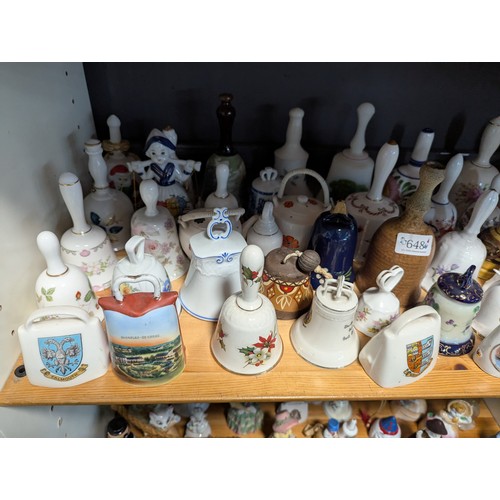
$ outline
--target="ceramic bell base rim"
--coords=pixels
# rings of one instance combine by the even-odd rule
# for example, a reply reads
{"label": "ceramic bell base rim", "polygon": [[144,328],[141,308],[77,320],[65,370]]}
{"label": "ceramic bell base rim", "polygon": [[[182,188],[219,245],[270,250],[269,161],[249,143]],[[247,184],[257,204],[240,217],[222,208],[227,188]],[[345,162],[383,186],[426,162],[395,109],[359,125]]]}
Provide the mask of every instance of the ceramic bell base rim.
{"label": "ceramic bell base rim", "polygon": [[117,367],[112,362],[111,364],[113,372],[117,377],[126,382],[132,385],[148,387],[152,387],[157,386],[164,385],[174,380],[180,376],[183,372],[185,368],[185,362],[174,371],[166,376],[153,380],[140,379],[136,379],[124,373]]}
{"label": "ceramic bell base rim", "polygon": [[451,344],[440,341],[439,346],[439,355],[448,356],[459,356],[467,354],[473,350],[474,344],[474,336],[472,335],[470,339],[465,342],[458,344]]}
{"label": "ceramic bell base rim", "polygon": [[[302,320],[298,319],[292,326],[290,333],[290,339],[293,347],[299,356],[308,362],[314,365],[322,368],[335,369],[343,368],[351,364],[357,359],[359,351],[359,340],[354,345],[355,348],[351,347],[351,355],[347,356],[344,354],[334,353],[310,346],[302,334],[301,328]],[[357,333],[353,332],[357,339]]]}
{"label": "ceramic bell base rim", "polygon": [[219,315],[210,315],[210,312],[207,313],[207,316],[195,312],[188,307],[182,299],[182,289],[179,295],[179,299],[178,299],[183,310],[184,310],[189,314],[194,317],[201,320],[212,322],[217,322],[219,318]]}

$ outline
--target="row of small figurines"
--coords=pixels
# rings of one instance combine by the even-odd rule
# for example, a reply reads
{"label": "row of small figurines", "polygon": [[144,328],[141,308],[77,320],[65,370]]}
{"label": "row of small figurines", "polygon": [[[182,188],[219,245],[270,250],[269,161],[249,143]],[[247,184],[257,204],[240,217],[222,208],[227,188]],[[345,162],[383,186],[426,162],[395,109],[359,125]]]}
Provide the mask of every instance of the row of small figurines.
{"label": "row of small figurines", "polygon": [[[278,438],[295,438],[297,430],[302,425],[302,435],[311,438],[354,438],[359,435],[358,421],[362,422],[370,438],[402,438],[401,423],[417,423],[417,431],[409,437],[424,438],[460,438],[460,432],[474,429],[476,425],[475,421],[479,414],[479,406],[476,401],[460,399],[447,401],[446,407],[437,412],[428,411],[426,399],[414,399],[412,400],[396,400],[388,402],[390,407],[390,415],[383,417],[376,417],[376,411],[372,416],[360,408],[360,419],[354,417],[352,404],[347,400],[316,402],[315,406],[321,404],[326,420],[325,424],[316,418],[313,422],[307,423],[309,419],[309,402],[292,402],[280,403],[277,407],[271,434],[267,437]],[[178,437],[172,431],[183,418],[187,419],[184,434],[185,438],[206,438],[213,437],[212,430],[207,413],[210,403],[191,403],[189,404],[161,404],[141,406],[134,405],[127,407],[128,416],[147,414],[148,424],[164,437]],[[230,403],[225,414],[228,428],[237,435],[242,437],[262,431],[264,412],[257,403]],[[108,425],[107,437],[133,437],[133,433],[127,426],[126,418],[120,415],[114,417]],[[499,432],[490,437],[500,437]],[[140,429],[147,436],[147,431]]]}

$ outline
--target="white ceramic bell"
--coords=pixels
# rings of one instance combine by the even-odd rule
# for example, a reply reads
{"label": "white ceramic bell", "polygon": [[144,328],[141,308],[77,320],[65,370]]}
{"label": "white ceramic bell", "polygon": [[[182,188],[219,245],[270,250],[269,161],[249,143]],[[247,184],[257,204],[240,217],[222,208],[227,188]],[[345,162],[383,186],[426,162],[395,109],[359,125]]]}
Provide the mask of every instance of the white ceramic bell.
{"label": "white ceramic bell", "polygon": [[138,209],[131,217],[131,234],[145,237],[145,252],[156,258],[164,267],[170,279],[174,281],[181,277],[186,273],[189,266],[189,261],[183,252],[179,239],[175,219],[167,208],[157,204],[159,192],[157,184],[153,179],[142,181],[139,187],[141,197],[146,207]]}
{"label": "white ceramic bell", "polygon": [[445,169],[445,177],[443,181],[439,186],[438,191],[431,197],[431,207],[424,217],[424,221],[433,228],[437,240],[446,233],[455,229],[457,221],[457,211],[455,206],[449,199],[449,193],[460,174],[462,170],[464,161],[463,155],[459,153],[453,156],[448,162]]}
{"label": "white ceramic bell", "polygon": [[353,327],[353,322],[358,300],[352,283],[346,281],[342,274],[338,279],[328,279],[316,289],[310,310],[296,320],[292,326],[290,336],[292,344],[297,353],[312,364],[326,368],[342,368],[356,360],[359,352],[359,338]]}
{"label": "white ceramic bell", "polygon": [[354,326],[357,330],[370,337],[378,333],[384,328],[390,324],[399,316],[400,308],[400,301],[392,291],[404,275],[404,269],[396,265],[387,270],[382,271],[376,278],[377,287],[371,287],[364,291],[359,300],[354,322]]}
{"label": "white ceramic bell", "polygon": [[231,295],[241,290],[240,275],[240,254],[247,244],[241,233],[232,230],[232,224],[229,216],[235,216],[235,210],[231,211],[224,208],[213,208],[213,216],[205,231],[192,236],[189,241],[192,252],[191,262],[185,281],[180,290],[179,296],[183,309],[193,316],[206,321],[217,321],[224,301]]}
{"label": "white ceramic bell", "polygon": [[344,200],[349,193],[358,192],[367,192],[372,181],[374,162],[365,150],[365,136],[367,125],[375,113],[375,107],[369,101],[358,105],[357,112],[358,123],[356,131],[350,143],[350,147],[338,153],[333,157],[326,180],[329,187],[331,197],[336,201]]}
{"label": "white ceramic bell", "polygon": [[410,308],[404,312],[391,324],[369,340],[361,350],[359,354],[359,361],[367,374],[381,387],[388,388],[407,385],[419,380],[432,371],[438,357],[441,322],[439,314],[432,307],[425,305]]}
{"label": "white ceramic bell", "polygon": [[233,194],[229,193],[227,188],[229,176],[229,163],[222,162],[216,166],[216,190],[208,195],[204,203],[204,207],[210,209],[218,207],[225,207],[229,209],[233,209],[238,208],[238,200]]}
{"label": "white ceramic bell", "polygon": [[220,311],[220,316],[211,340],[211,350],[217,361],[226,369],[234,373],[252,375],[266,372],[275,366],[281,358],[283,346],[279,334],[275,309],[267,297],[259,293],[259,285],[262,279],[264,263],[264,256],[262,250],[255,245],[247,245],[241,253],[241,264],[240,269],[241,291],[232,295],[226,299]]}
{"label": "white ceramic bell", "polygon": [[322,405],[325,414],[330,420],[331,418],[336,419],[340,423],[348,421],[352,418],[353,410],[350,401],[346,400],[333,400],[331,401],[324,401]]}
{"label": "white ceramic bell", "polygon": [[415,192],[420,182],[420,167],[427,161],[434,138],[435,134],[434,130],[430,128],[425,128],[420,131],[416,142],[408,163],[396,167],[388,177],[384,190],[384,194],[404,208],[406,203],[406,199]]}
{"label": "white ceramic bell", "polygon": [[260,214],[266,201],[272,201],[273,196],[277,194],[280,188],[281,180],[276,169],[271,167],[266,167],[262,170],[261,170],[258,177],[252,181],[247,212],[248,215]]}
{"label": "white ceramic bell", "polygon": [[104,320],[104,314],[98,303],[88,277],[79,267],[69,264],[65,264],[62,259],[60,243],[56,235],[49,231],[43,231],[38,234],[36,241],[38,247],[45,260],[48,267],[38,275],[35,285],[38,309],[50,306],[73,306],[80,307],[91,316],[95,316],[100,320]]}
{"label": "white ceramic bell", "polygon": [[[482,337],[487,337],[496,327],[500,325],[500,279],[491,286],[486,289],[483,286],[483,297],[480,310],[473,320],[471,327]],[[500,271],[496,269],[493,269],[497,276],[500,276]]]}
{"label": "white ceramic bell", "polygon": [[399,215],[399,206],[389,198],[382,195],[382,191],[387,178],[394,167],[399,154],[399,147],[394,141],[390,141],[383,145],[379,151],[375,163],[373,181],[368,192],[358,192],[349,194],[345,200],[347,210],[348,214],[352,215],[356,220],[358,231],[354,260],[357,264],[362,265],[366,259],[366,253],[374,233],[383,222],[388,219]]}
{"label": "white ceramic bell", "polygon": [[[171,283],[167,272],[160,262],[152,255],[145,253],[145,237],[136,235],[130,238],[125,245],[126,257],[122,258],[115,266],[113,274],[113,282],[124,276],[136,277],[140,275],[149,275],[155,277],[158,281],[161,292],[167,292],[171,290]],[[140,292],[154,292],[154,287],[150,282],[144,280],[131,285],[127,283],[122,284],[120,290],[123,295]]]}
{"label": "white ceramic bell", "polygon": [[[274,166],[281,178],[294,170],[305,169],[309,155],[302,147],[300,143],[302,135],[302,122],[304,115],[304,111],[299,108],[292,108],[289,112],[289,120],[286,133],[286,141],[283,146],[275,150],[274,155]],[[291,176],[291,181],[286,187],[286,195],[299,194],[303,194],[312,197],[312,192],[308,187],[303,174],[295,176]]]}
{"label": "white ceramic bell", "polygon": [[497,378],[500,377],[500,324],[485,338],[481,342],[475,349],[473,352],[472,358],[477,365],[486,373]]}
{"label": "white ceramic bell", "polygon": [[264,205],[261,216],[254,215],[243,224],[242,234],[245,237],[248,244],[253,244],[259,246],[264,253],[264,257],[273,249],[281,247],[283,240],[283,234],[279,228],[274,218],[273,211],[273,203],[270,201],[266,201]]}
{"label": "white ceramic bell", "polygon": [[107,165],[102,155],[103,149],[99,140],[91,139],[85,143],[85,151],[88,156],[88,166],[90,174],[94,182],[92,191],[84,199],[84,208],[86,219],[105,230],[115,251],[122,250],[130,236],[130,222],[134,209],[131,201],[126,194],[116,189],[110,188],[108,182]]}
{"label": "white ceramic bell", "polygon": [[85,310],[75,306],[49,306],[37,310],[30,314],[25,323],[18,327],[18,333],[26,374],[31,384],[38,386],[62,389],[79,385],[103,376],[108,370],[110,362],[107,337],[100,320],[96,317],[89,316]]}
{"label": "white ceramic bell", "polygon": [[487,255],[486,245],[477,237],[484,221],[498,204],[499,194],[493,190],[486,190],[477,201],[470,220],[466,227],[460,231],[452,231],[445,234],[437,243],[437,249],[432,261],[422,281],[421,286],[427,292],[443,273],[450,272],[464,273],[471,265],[475,265],[474,278],[476,278]]}
{"label": "white ceramic bell", "polygon": [[464,212],[471,203],[477,200],[483,191],[490,188],[491,183],[494,177],[499,174],[499,169],[490,163],[491,158],[500,145],[500,116],[489,121],[484,130],[480,142],[478,154],[474,157],[465,161],[460,177],[453,187],[450,193],[450,199],[456,206],[459,220]]}
{"label": "white ceramic bell", "polygon": [[88,277],[94,291],[99,291],[109,288],[111,284],[113,270],[117,260],[107,233],[101,228],[86,221],[84,213],[82,188],[78,177],[69,171],[59,175],[59,189],[70,214],[73,223],[73,227],[65,231],[60,240],[63,261],[67,264],[72,264],[83,270]]}

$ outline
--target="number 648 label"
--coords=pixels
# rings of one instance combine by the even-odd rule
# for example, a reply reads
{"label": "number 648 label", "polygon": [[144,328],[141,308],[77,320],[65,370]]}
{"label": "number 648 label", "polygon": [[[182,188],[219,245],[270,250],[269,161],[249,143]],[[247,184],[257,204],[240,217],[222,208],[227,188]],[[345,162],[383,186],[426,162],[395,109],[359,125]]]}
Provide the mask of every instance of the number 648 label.
{"label": "number 648 label", "polygon": [[395,252],[400,254],[422,256],[426,256],[430,255],[432,249],[433,237],[428,235],[422,235],[406,233],[398,233],[395,248]]}

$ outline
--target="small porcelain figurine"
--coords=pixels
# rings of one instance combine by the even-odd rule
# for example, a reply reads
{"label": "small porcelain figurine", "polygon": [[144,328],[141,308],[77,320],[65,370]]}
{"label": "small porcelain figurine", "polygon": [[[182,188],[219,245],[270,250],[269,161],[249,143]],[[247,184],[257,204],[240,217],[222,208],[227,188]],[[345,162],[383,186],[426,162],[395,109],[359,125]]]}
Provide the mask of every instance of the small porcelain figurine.
{"label": "small porcelain figurine", "polygon": [[294,402],[284,402],[279,405],[277,409],[277,413],[286,410],[290,413],[294,412],[294,414],[298,414],[299,423],[305,422],[308,418],[308,403],[301,401],[296,401]]}
{"label": "small porcelain figurine", "polygon": [[446,422],[439,416],[432,413],[428,413],[421,428],[416,432],[415,437],[418,438],[458,438],[458,429],[453,425]]}
{"label": "small porcelain figurine", "polygon": [[357,420],[355,419],[352,419],[348,420],[343,423],[339,432],[339,438],[353,438],[357,436],[358,432]]}
{"label": "small porcelain figurine", "polygon": [[426,414],[427,410],[427,404],[425,399],[409,399],[407,400],[394,400],[390,401],[390,407],[393,414],[398,420],[413,422],[417,422],[422,416]]}
{"label": "small porcelain figurine", "polygon": [[230,403],[230,406],[227,412],[227,424],[230,429],[237,434],[241,434],[241,435],[254,433],[260,430],[262,426],[264,415],[262,410],[258,404],[254,403]]}
{"label": "small porcelain figurine", "polygon": [[271,436],[273,438],[295,438],[292,428],[296,426],[299,422],[300,415],[296,411],[292,411],[291,413],[285,410],[276,414],[274,423],[272,428],[273,432]]}
{"label": "small porcelain figurine", "polygon": [[341,423],[348,421],[352,418],[352,407],[351,403],[347,400],[334,400],[332,401],[327,401],[323,402],[323,409],[327,417],[331,419],[335,419]]}
{"label": "small porcelain figurine", "polygon": [[183,437],[190,438],[206,438],[210,437],[212,430],[205,413],[201,408],[195,408],[186,426],[185,436]]}
{"label": "small porcelain figurine", "polygon": [[181,160],[176,155],[177,135],[174,129],[169,126],[161,130],[154,128],[148,136],[145,147],[145,155],[150,159],[145,161],[133,161],[127,163],[129,170],[138,174],[142,180],[153,179],[159,184],[159,196],[158,203],[169,209],[172,215],[176,217],[194,208],[183,184],[192,176],[193,171],[200,171],[201,163],[193,160]]}
{"label": "small porcelain figurine", "polygon": [[369,438],[401,438],[401,429],[398,423],[396,418],[393,416],[387,416],[389,417],[379,418],[375,419],[370,426],[369,431]]}
{"label": "small porcelain figurine", "polygon": [[447,402],[446,409],[439,411],[439,416],[448,424],[457,426],[459,430],[469,430],[475,428],[475,418],[479,412],[479,408],[470,403],[469,401],[461,399],[458,399]]}
{"label": "small porcelain figurine", "polygon": [[149,414],[149,421],[150,425],[162,430],[166,430],[176,424],[180,422],[181,419],[179,415],[175,414],[173,405],[169,404],[156,404]]}
{"label": "small porcelain figurine", "polygon": [[327,426],[324,428],[323,433],[323,437],[326,438],[338,438],[340,437],[339,432],[339,428],[340,426],[338,420],[334,419],[335,418],[330,418],[327,423]]}
{"label": "small porcelain figurine", "polygon": [[304,427],[302,432],[305,437],[311,438],[323,438],[323,433],[325,426],[321,423],[309,423]]}

